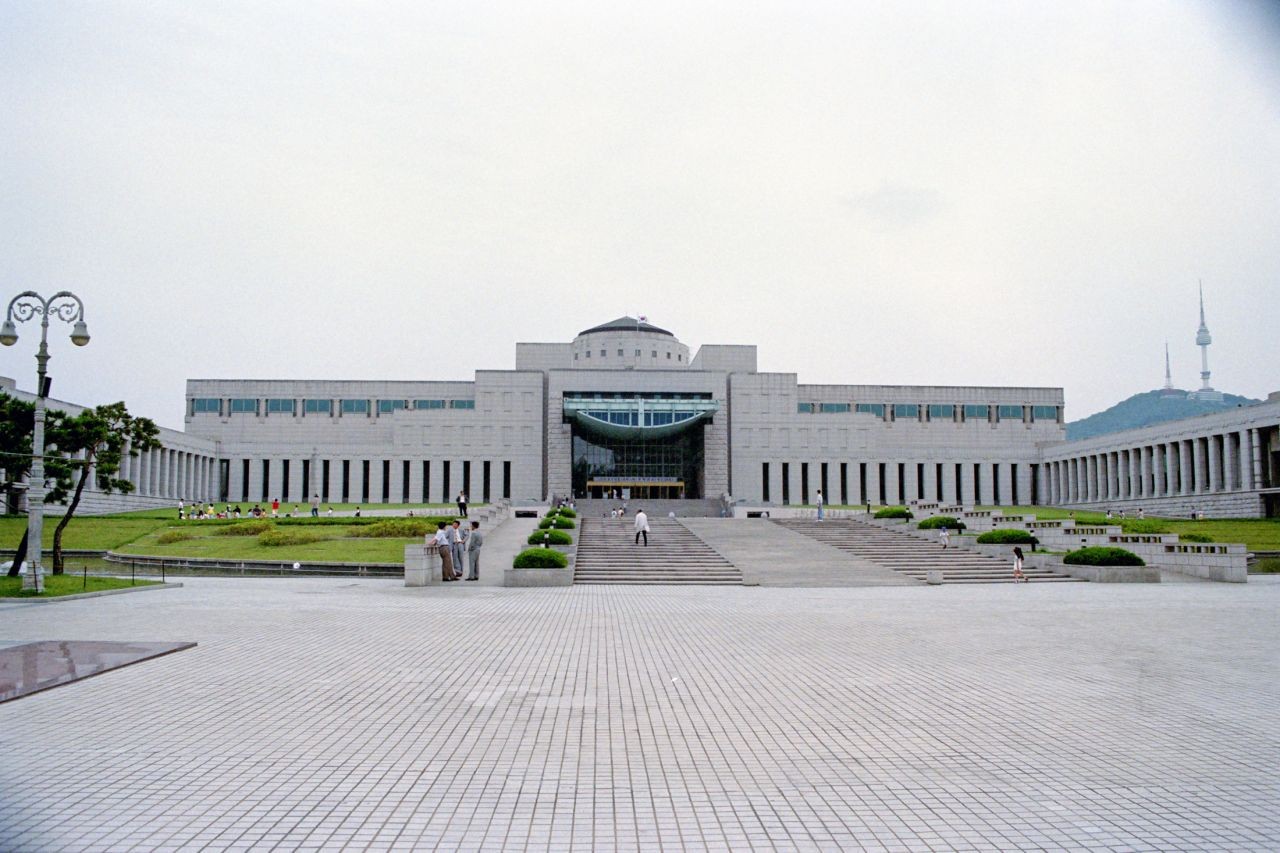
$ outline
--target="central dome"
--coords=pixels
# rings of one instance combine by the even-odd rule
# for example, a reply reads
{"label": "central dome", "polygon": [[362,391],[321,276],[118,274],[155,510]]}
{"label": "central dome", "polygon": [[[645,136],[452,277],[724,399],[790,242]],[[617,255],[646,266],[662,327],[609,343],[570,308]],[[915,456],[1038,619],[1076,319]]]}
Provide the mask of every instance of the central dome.
{"label": "central dome", "polygon": [[578,336],[606,332],[643,332],[659,334],[674,337],[672,332],[652,325],[643,320],[628,316],[624,316],[604,324],[580,332]]}

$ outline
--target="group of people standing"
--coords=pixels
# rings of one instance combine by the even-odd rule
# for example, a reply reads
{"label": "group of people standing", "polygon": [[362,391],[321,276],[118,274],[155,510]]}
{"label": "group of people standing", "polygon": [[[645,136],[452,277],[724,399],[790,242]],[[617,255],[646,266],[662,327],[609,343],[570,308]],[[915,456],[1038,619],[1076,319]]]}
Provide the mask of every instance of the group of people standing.
{"label": "group of people standing", "polygon": [[[459,580],[478,581],[480,553],[485,538],[479,529],[479,521],[471,521],[469,529],[462,527],[460,520],[455,520],[451,523],[441,523],[438,530],[429,541],[438,545],[442,568],[442,581],[447,582]],[[463,567],[468,567],[468,572],[464,579]]]}

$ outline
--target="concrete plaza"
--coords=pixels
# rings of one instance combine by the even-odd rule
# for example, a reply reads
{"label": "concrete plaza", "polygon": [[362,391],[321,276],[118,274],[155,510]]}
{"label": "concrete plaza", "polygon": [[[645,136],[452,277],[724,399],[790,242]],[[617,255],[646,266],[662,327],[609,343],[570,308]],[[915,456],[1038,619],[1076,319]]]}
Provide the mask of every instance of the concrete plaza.
{"label": "concrete plaza", "polygon": [[1208,584],[822,588],[581,587],[515,591],[476,583],[407,590],[398,581],[337,579],[184,579],[185,588],[49,604],[0,604],[0,639],[195,640],[198,647],[0,705],[0,850],[440,849],[1003,850],[1025,849],[1280,850],[1280,583]]}

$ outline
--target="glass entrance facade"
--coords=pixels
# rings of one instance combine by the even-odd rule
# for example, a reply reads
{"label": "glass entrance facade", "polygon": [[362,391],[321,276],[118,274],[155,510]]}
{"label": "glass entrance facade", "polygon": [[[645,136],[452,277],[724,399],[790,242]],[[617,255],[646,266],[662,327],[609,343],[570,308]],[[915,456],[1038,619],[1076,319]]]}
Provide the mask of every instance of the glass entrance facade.
{"label": "glass entrance facade", "polygon": [[606,497],[615,490],[623,491],[633,499],[702,498],[704,458],[703,429],[699,426],[667,437],[650,439],[614,438],[591,433],[575,425],[573,432],[573,492],[576,497]]}

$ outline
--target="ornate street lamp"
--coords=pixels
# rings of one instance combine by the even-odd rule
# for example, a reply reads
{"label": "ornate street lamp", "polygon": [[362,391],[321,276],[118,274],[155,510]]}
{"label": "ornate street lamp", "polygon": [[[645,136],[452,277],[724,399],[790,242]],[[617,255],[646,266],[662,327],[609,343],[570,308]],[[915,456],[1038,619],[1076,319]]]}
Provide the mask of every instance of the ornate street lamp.
{"label": "ornate street lamp", "polygon": [[27,569],[22,588],[40,593],[44,591],[41,562],[42,552],[43,509],[45,494],[44,453],[45,399],[47,394],[46,371],[48,360],[47,336],[50,316],[74,324],[70,339],[77,346],[86,346],[90,339],[84,319],[83,304],[79,297],[67,291],[61,291],[47,299],[32,291],[26,291],[14,297],[9,304],[6,319],[0,327],[0,344],[11,347],[19,340],[14,321],[25,322],[39,315],[41,323],[41,339],[37,355],[37,380],[32,443],[32,458],[27,495],[28,530]]}

